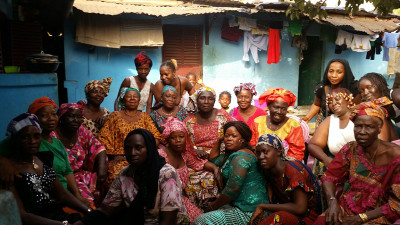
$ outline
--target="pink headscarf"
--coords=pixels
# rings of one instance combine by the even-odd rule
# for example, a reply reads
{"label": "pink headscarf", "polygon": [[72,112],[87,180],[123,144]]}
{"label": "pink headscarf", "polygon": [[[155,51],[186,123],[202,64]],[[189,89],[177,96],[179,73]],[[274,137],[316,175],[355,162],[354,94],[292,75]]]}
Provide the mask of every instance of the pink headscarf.
{"label": "pink headscarf", "polygon": [[59,108],[57,112],[58,116],[61,117],[67,112],[70,110],[77,109],[79,109],[82,113],[83,115],[83,105],[75,103],[66,103],[62,104]]}
{"label": "pink headscarf", "polygon": [[178,119],[173,117],[169,117],[164,125],[164,129],[162,133],[163,137],[167,140],[172,132],[177,131],[181,131],[185,133],[186,145],[186,151],[194,151],[193,146],[193,144],[188,134],[185,124]]}

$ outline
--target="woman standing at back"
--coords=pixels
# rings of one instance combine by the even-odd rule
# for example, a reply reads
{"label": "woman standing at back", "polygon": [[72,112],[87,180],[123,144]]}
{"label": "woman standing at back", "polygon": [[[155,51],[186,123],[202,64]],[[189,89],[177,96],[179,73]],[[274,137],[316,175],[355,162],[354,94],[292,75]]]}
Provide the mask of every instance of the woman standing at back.
{"label": "woman standing at back", "polygon": [[[132,76],[125,78],[121,85],[120,89],[118,93],[120,93],[123,87],[130,88],[134,88],[140,91],[141,98],[140,102],[137,110],[141,111],[145,110],[149,115],[151,110],[153,96],[154,86],[147,78],[152,66],[152,61],[147,55],[146,56],[144,50],[136,56],[134,60],[136,69],[139,75],[135,76]],[[117,111],[122,110],[118,103],[120,98],[119,94],[115,101],[114,110]]]}
{"label": "woman standing at back", "polygon": [[173,59],[172,60],[162,63],[160,67],[160,80],[156,82],[155,87],[154,96],[157,104],[158,103],[162,100],[161,99],[162,91],[165,85],[169,85],[173,87],[177,90],[178,94],[178,97],[175,102],[176,105],[179,105],[181,101],[183,94],[184,91],[187,91],[191,96],[195,91],[195,90],[192,85],[187,78],[178,76],[176,74],[177,65],[177,61]]}
{"label": "woman standing at back", "polygon": [[329,111],[326,106],[326,97],[328,93],[332,90],[338,88],[346,88],[352,93],[355,98],[354,102],[359,103],[358,81],[356,81],[352,72],[349,64],[347,60],[343,59],[332,59],[328,64],[326,68],[324,73],[323,80],[319,83],[317,85],[314,92],[315,98],[310,110],[306,116],[301,119],[308,123],[317,113],[322,113],[322,119],[316,122],[319,123],[328,116],[330,115]]}

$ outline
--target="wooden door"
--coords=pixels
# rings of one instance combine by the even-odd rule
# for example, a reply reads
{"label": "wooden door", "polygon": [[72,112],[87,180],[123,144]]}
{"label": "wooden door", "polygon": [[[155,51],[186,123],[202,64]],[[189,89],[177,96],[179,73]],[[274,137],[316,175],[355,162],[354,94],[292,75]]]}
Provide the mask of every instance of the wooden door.
{"label": "wooden door", "polygon": [[202,79],[203,67],[202,63],[203,35],[203,26],[194,26],[172,25],[164,25],[163,28],[164,44],[162,48],[162,58],[163,62],[172,59],[176,59],[178,64],[177,75],[185,76],[189,73],[194,73],[198,79]]}

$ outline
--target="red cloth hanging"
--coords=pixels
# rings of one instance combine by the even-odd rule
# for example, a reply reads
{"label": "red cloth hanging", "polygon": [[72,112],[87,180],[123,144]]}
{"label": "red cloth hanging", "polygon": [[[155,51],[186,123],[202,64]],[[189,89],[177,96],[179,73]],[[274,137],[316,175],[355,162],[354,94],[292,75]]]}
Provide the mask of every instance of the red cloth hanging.
{"label": "red cloth hanging", "polygon": [[279,29],[274,29],[270,28],[269,37],[268,57],[267,63],[269,64],[274,63],[278,63],[280,59],[280,38]]}

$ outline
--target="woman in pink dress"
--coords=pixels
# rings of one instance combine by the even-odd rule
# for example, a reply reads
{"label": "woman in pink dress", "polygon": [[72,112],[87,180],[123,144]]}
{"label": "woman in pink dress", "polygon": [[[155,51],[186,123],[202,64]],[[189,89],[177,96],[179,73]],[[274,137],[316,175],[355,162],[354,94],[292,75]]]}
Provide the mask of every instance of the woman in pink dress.
{"label": "woman in pink dress", "polygon": [[[171,117],[167,119],[163,132],[163,136],[166,140],[168,144],[163,150],[159,149],[159,154],[165,158],[166,162],[174,167],[178,172],[182,185],[183,192],[187,187],[188,185],[190,169],[196,171],[202,171],[203,176],[208,176],[214,174],[214,176],[219,176],[218,167],[207,160],[199,158],[193,150],[193,145],[186,130],[185,124],[176,118]],[[183,195],[183,200],[191,222],[198,216],[203,213],[199,207],[194,204],[186,195]]]}
{"label": "woman in pink dress", "polygon": [[250,127],[254,120],[256,118],[260,116],[266,115],[265,111],[260,108],[255,106],[251,104],[254,96],[258,95],[255,89],[255,85],[251,83],[240,83],[240,85],[235,87],[233,90],[237,98],[238,107],[234,108],[231,112],[230,115],[236,119],[236,120],[245,122],[249,127]]}
{"label": "woman in pink dress", "polygon": [[62,142],[67,152],[71,167],[79,189],[83,197],[84,197],[93,203],[96,198],[100,197],[99,187],[105,180],[107,173],[106,155],[105,148],[97,139],[93,134],[82,125],[83,119],[83,106],[75,103],[67,103],[60,106],[58,113],[60,120],[59,125],[51,135]]}

